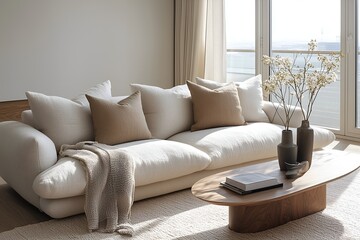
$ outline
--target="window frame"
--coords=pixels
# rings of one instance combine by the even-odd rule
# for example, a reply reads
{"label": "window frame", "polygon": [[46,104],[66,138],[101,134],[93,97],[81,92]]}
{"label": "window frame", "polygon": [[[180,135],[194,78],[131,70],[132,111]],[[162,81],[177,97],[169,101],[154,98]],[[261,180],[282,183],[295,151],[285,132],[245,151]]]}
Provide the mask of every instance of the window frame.
{"label": "window frame", "polygon": [[[343,127],[346,137],[355,138],[360,138],[360,128],[356,128],[356,119],[357,99],[356,95],[357,79],[357,50],[358,44],[357,44],[359,35],[357,32],[358,19],[357,16],[360,12],[357,12],[357,4],[359,4],[359,0],[342,0],[342,16],[344,16],[342,20],[342,40],[344,44],[342,46],[343,52],[345,55],[342,62],[342,69],[344,69],[344,76],[341,76],[346,80],[343,87],[344,91],[340,91],[344,96],[345,101],[344,102],[342,116],[344,116],[344,123]],[[360,91],[358,94],[360,98]]]}
{"label": "window frame", "polygon": [[[341,81],[340,84],[340,128],[338,129],[327,128],[335,133],[340,138],[346,138],[352,140],[360,141],[360,126],[356,128],[356,108],[357,64],[357,41],[358,37],[357,28],[357,16],[359,13],[357,11],[357,4],[360,4],[360,0],[341,0],[341,28],[340,32],[341,36],[340,40],[341,52],[344,56],[341,61],[340,72]],[[256,0],[256,11],[255,15],[256,21],[256,46],[255,50],[256,58],[256,74],[262,74],[264,80],[269,77],[269,66],[264,65],[261,60],[263,55],[270,55],[271,51],[271,11],[272,0]],[[268,100],[268,95],[264,97]],[[358,94],[360,99],[360,91]]]}

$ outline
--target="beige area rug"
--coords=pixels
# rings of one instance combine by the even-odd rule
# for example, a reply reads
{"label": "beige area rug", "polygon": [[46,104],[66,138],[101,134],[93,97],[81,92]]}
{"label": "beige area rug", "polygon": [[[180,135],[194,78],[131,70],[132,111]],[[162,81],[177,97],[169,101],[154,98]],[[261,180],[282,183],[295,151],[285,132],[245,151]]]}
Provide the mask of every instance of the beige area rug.
{"label": "beige area rug", "polygon": [[159,239],[245,239],[253,240],[264,239],[284,239],[288,240],[295,239],[360,239],[360,170],[329,184],[327,190],[328,206],[324,211],[286,224],[276,228],[253,234],[240,234],[229,230],[227,226],[228,216],[227,207],[211,205],[193,197],[190,190],[186,190],[163,196],[138,202],[134,204],[132,212],[132,219],[135,229],[135,234],[132,238],[120,236],[115,234],[89,233],[86,229],[86,220],[84,214],[60,220],[53,220],[17,228],[0,234],[0,239],[12,240],[33,239],[41,240],[82,239],[142,239],[146,240]]}

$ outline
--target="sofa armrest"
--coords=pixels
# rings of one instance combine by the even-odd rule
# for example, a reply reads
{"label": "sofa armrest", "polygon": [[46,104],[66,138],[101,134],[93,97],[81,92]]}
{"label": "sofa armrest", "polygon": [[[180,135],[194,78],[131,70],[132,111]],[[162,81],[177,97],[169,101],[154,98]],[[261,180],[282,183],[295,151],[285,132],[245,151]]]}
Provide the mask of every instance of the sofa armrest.
{"label": "sofa armrest", "polygon": [[[263,109],[264,111],[267,115],[271,123],[277,124],[279,125],[283,125],[283,124],[278,114],[278,113],[283,117],[281,118],[285,119],[285,112],[283,107],[281,107],[279,103],[275,103],[268,101],[263,101]],[[294,114],[293,115],[290,121],[290,127],[296,128],[300,126],[303,119],[301,108],[299,107],[291,106],[295,108]]]}
{"label": "sofa armrest", "polygon": [[34,192],[32,186],[35,177],[41,172],[53,165],[54,165],[57,160],[57,155],[54,143],[45,135],[32,127],[23,123],[14,121],[7,121],[5,122],[0,122],[0,176],[18,193],[24,198],[35,206],[39,207],[39,197]]}
{"label": "sofa armrest", "polygon": [[36,130],[36,128],[32,112],[31,110],[24,110],[21,114],[21,121],[26,124],[30,126],[35,128]]}

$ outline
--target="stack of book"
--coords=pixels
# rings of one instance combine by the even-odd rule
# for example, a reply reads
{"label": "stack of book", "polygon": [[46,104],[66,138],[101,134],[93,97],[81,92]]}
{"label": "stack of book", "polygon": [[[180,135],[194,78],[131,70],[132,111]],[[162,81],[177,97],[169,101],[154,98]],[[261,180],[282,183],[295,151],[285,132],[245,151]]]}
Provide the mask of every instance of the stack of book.
{"label": "stack of book", "polygon": [[225,181],[220,183],[223,187],[227,188],[237,193],[242,195],[251,193],[265,190],[278,187],[282,187],[284,183],[280,183],[277,178],[268,175],[257,173],[249,173],[247,174],[240,174],[232,176],[226,177]]}

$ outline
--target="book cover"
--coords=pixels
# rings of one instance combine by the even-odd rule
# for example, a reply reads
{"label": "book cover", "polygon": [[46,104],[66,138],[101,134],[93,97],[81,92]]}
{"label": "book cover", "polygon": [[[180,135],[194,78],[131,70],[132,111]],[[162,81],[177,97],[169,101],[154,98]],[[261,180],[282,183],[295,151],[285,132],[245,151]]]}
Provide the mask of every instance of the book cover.
{"label": "book cover", "polygon": [[225,181],[220,183],[221,186],[226,188],[232,191],[241,195],[244,195],[257,192],[263,191],[283,186],[283,183],[278,183],[278,184],[266,187],[253,190],[245,191],[243,190],[226,183]]}
{"label": "book cover", "polygon": [[277,178],[268,175],[257,173],[250,173],[246,174],[240,174],[232,176],[226,177],[226,183],[245,191],[249,191],[262,188],[268,187],[274,185],[279,184]]}

